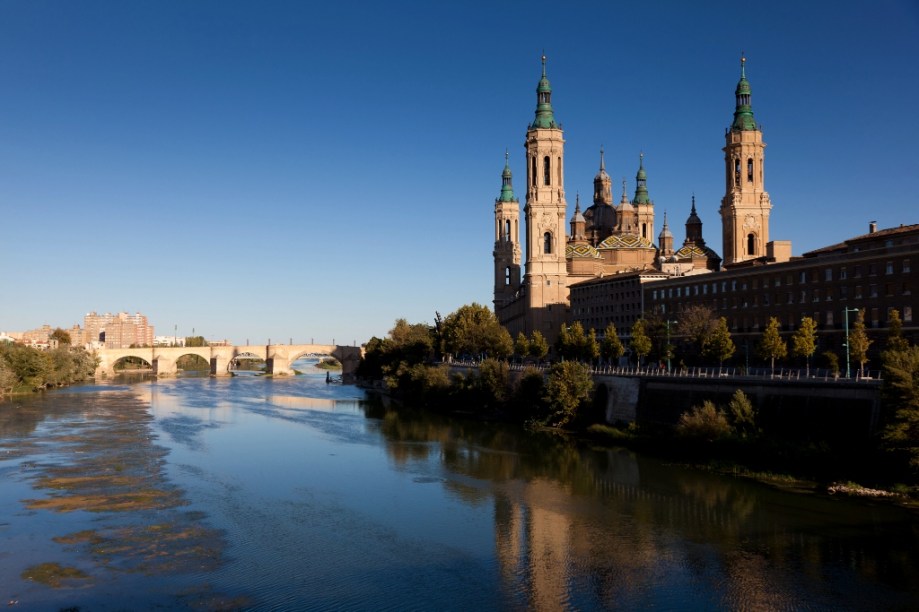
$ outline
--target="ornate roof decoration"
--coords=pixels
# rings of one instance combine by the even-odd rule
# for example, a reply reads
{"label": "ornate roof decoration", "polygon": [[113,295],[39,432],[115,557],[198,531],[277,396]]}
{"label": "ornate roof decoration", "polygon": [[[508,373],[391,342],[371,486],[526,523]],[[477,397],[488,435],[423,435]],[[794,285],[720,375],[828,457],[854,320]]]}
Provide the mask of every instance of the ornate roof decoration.
{"label": "ornate roof decoration", "polygon": [[701,247],[695,244],[691,244],[689,245],[685,245],[674,253],[674,258],[679,259],[706,258],[719,258],[717,254],[709,247]]}
{"label": "ornate roof decoration", "polygon": [[566,245],[566,258],[587,258],[598,259],[601,257],[597,249],[589,245],[581,244],[576,245]]}
{"label": "ornate roof decoration", "polygon": [[537,107],[534,121],[530,126],[531,129],[543,128],[541,129],[552,128],[559,129],[562,127],[554,120],[554,112],[551,103],[551,94],[552,90],[546,74],[546,56],[542,55],[542,75],[537,87]]}
{"label": "ornate roof decoration", "polygon": [[502,175],[502,188],[498,200],[502,202],[516,202],[518,201],[514,193],[512,185],[512,174],[510,169],[508,160],[509,154],[506,149],[505,156],[505,166]]}
{"label": "ornate roof decoration", "polygon": [[732,131],[749,131],[756,130],[756,125],[753,116],[751,101],[751,90],[750,85],[745,76],[745,57],[742,52],[741,63],[741,77],[735,91],[736,104],[733,122],[731,128]]}
{"label": "ornate roof decoration", "polygon": [[648,240],[638,235],[632,234],[615,234],[603,240],[597,248],[598,250],[611,249],[649,249],[656,250],[656,247]]}

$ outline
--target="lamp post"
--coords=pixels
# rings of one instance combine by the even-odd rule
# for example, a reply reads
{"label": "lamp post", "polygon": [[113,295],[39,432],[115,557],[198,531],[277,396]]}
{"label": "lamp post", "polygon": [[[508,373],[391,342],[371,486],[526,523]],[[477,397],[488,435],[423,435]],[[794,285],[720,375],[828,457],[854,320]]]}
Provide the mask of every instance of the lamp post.
{"label": "lamp post", "polygon": [[672,323],[676,323],[676,321],[666,320],[666,334],[667,332],[666,341],[667,365],[667,370],[669,374],[671,371],[671,356],[672,350],[670,342],[670,327]]}
{"label": "lamp post", "polygon": [[859,308],[844,308],[845,334],[845,340],[844,344],[846,349],[846,379],[850,378],[850,358],[849,335],[848,317],[850,312],[859,312]]}

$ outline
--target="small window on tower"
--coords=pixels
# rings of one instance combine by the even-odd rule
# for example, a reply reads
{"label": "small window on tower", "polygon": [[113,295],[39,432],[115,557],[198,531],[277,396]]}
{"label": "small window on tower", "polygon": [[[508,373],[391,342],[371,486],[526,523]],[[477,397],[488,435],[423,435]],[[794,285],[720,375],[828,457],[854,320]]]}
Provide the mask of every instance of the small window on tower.
{"label": "small window on tower", "polygon": [[531,184],[536,187],[537,184],[537,163],[535,158],[533,156],[531,166]]}
{"label": "small window on tower", "polygon": [[754,176],[754,170],[753,159],[749,158],[747,162],[747,178],[748,182],[753,182]]}
{"label": "small window on tower", "polygon": [[550,159],[547,155],[543,160],[544,164],[544,184],[548,186],[551,184],[550,179]]}
{"label": "small window on tower", "polygon": [[734,159],[734,170],[735,186],[740,186],[740,163],[739,159]]}
{"label": "small window on tower", "polygon": [[505,229],[504,240],[506,241],[510,241],[510,237],[511,229],[510,220],[506,220],[505,223]]}
{"label": "small window on tower", "polygon": [[508,286],[511,284],[511,272],[510,267],[506,267],[505,270],[505,285]]}
{"label": "small window on tower", "polygon": [[755,235],[751,232],[747,237],[747,255],[755,255]]}
{"label": "small window on tower", "polygon": [[544,254],[552,254],[552,236],[550,232],[546,232],[543,237],[544,241]]}

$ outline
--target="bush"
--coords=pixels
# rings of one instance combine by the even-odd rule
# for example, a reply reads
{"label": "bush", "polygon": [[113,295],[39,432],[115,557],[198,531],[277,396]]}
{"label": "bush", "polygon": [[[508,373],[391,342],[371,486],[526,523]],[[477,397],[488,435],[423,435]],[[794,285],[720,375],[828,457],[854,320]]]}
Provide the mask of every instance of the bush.
{"label": "bush", "polygon": [[677,428],[677,432],[680,436],[713,441],[729,437],[732,432],[732,428],[723,410],[719,410],[713,402],[706,400],[703,405],[694,407],[690,412],[686,412],[681,415]]}
{"label": "bush", "polygon": [[728,405],[728,412],[730,415],[730,421],[735,433],[741,437],[746,437],[757,432],[755,420],[755,411],[753,406],[749,399],[742,390],[737,389],[731,399]]}
{"label": "bush", "polygon": [[545,392],[545,397],[549,414],[545,420],[545,424],[556,427],[562,427],[575,418],[580,408],[590,401],[593,388],[593,383],[588,366],[579,362],[565,361],[554,365],[550,370]]}

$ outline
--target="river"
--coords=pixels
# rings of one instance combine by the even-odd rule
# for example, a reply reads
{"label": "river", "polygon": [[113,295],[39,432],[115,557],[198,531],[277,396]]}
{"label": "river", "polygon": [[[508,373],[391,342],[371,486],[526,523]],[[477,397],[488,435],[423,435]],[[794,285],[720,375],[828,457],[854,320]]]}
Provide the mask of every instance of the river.
{"label": "river", "polygon": [[679,468],[620,449],[596,449],[549,434],[524,431],[519,427],[396,410],[371,401],[357,387],[325,384],[325,374],[299,363],[309,374],[293,377],[187,378],[80,386],[0,404],[0,603],[14,610],[256,609],[261,610],[590,610],[594,609],[729,610],[882,610],[919,608],[919,525],[914,514],[891,505],[788,492],[752,482]]}

